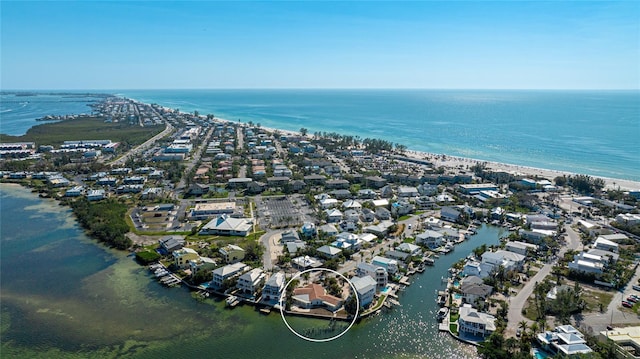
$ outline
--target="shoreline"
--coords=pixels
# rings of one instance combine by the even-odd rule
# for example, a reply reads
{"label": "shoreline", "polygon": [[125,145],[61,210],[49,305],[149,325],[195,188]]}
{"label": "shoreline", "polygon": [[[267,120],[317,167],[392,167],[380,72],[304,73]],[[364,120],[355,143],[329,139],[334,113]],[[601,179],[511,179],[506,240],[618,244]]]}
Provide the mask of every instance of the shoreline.
{"label": "shoreline", "polygon": [[[486,164],[488,169],[527,176],[528,177],[543,177],[550,180],[563,175],[570,176],[582,174],[568,171],[557,170],[500,162],[477,159],[473,158],[433,153],[409,149],[406,149],[404,156],[416,159],[425,159],[432,163],[435,168],[442,166],[448,168],[471,167],[477,164]],[[607,177],[602,176],[588,175],[594,178],[599,178],[605,181],[605,189],[619,189],[625,191],[636,190],[640,190],[640,181]],[[261,126],[262,129],[272,132],[281,132],[279,133],[295,136],[302,136],[301,132]],[[235,123],[236,122],[214,116],[214,120],[225,122]],[[164,109],[171,110],[169,107],[162,106]],[[203,114],[199,116],[206,118]]]}

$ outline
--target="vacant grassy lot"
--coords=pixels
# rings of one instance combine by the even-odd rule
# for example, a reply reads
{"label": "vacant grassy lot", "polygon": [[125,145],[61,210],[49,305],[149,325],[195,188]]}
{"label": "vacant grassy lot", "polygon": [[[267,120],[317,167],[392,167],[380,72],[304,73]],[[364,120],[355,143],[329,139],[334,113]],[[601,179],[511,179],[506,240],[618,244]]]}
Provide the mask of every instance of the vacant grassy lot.
{"label": "vacant grassy lot", "polygon": [[13,136],[0,134],[0,142],[34,142],[38,145],[51,145],[58,146],[67,140],[110,140],[114,142],[119,142],[126,147],[140,144],[163,130],[164,126],[141,127],[138,125],[131,125],[128,123],[106,123],[101,119],[90,117],[62,121],[61,122],[40,124],[29,129],[26,134],[19,136]]}

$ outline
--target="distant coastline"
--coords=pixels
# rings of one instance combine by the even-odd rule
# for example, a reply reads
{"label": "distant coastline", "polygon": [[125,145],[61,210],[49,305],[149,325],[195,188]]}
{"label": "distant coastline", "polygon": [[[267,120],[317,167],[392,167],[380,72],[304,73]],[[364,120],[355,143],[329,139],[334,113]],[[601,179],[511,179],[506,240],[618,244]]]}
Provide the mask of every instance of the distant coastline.
{"label": "distant coastline", "polygon": [[[157,103],[165,107],[191,113],[197,111],[231,121],[261,123],[262,127],[294,132],[304,127],[312,134],[318,130],[388,140],[401,143],[420,156],[437,156],[446,155],[448,160],[457,158],[496,164],[508,164],[508,171],[543,173],[556,175],[580,173],[602,178],[615,187],[637,189],[640,178],[640,145],[634,139],[640,135],[640,127],[628,116],[640,116],[640,106],[631,102],[640,98],[640,91],[614,91],[472,90],[284,90],[130,90],[108,92],[146,103]],[[567,105],[592,100],[594,112],[603,112],[608,104],[607,96],[625,95],[625,100],[617,100],[616,105],[628,103],[626,112],[610,116],[621,118],[611,124],[598,124],[597,119],[580,118],[583,114],[579,112],[571,119],[572,109],[564,109],[556,115],[571,122],[563,126],[570,132],[582,129],[586,134],[544,133],[545,124],[553,120],[545,120],[532,129],[501,129],[509,126],[508,122],[488,121],[485,127],[473,123],[468,118],[495,115],[521,116],[534,105],[528,96],[534,94],[568,94]],[[407,104],[417,106],[406,113],[398,113],[397,108],[376,115],[383,105],[368,101],[390,97],[389,106],[396,107],[409,97]],[[448,119],[445,110],[460,111],[453,105],[468,106],[470,111],[479,109],[488,113],[462,117],[465,122],[454,124],[458,117]],[[417,120],[412,118],[421,108],[413,97],[425,95],[434,97],[422,110],[436,113]],[[518,111],[517,101],[523,101],[525,108]],[[529,116],[537,121],[541,121],[537,114]],[[60,93],[86,94],[86,91]],[[3,120],[12,114],[3,113]],[[509,101],[517,102],[507,107]],[[558,107],[564,103],[552,103]],[[605,108],[598,108],[600,102]],[[498,110],[490,110],[497,105]],[[533,151],[530,156],[525,151]],[[34,120],[29,126],[37,124]]]}

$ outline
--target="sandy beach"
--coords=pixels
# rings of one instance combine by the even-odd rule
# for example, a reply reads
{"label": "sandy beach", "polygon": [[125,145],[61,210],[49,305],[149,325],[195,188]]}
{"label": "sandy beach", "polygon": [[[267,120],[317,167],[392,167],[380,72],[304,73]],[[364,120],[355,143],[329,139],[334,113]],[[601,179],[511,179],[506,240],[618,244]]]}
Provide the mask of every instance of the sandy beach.
{"label": "sandy beach", "polygon": [[[472,167],[478,163],[484,163],[488,169],[495,171],[502,171],[520,176],[533,177],[542,177],[551,181],[556,177],[564,175],[568,176],[577,174],[571,172],[532,167],[477,159],[453,156],[443,154],[429,153],[407,149],[404,154],[408,157],[427,160],[433,163],[434,167],[457,168],[465,170]],[[605,188],[610,189],[619,189],[625,191],[633,190],[635,191],[640,190],[640,182],[631,180],[612,178],[597,176],[591,176],[603,179],[605,182]],[[266,131],[275,132],[277,131],[285,135],[301,135],[301,132],[260,126]],[[226,122],[233,122],[223,118],[215,117],[215,120]],[[202,118],[207,116],[200,115]]]}

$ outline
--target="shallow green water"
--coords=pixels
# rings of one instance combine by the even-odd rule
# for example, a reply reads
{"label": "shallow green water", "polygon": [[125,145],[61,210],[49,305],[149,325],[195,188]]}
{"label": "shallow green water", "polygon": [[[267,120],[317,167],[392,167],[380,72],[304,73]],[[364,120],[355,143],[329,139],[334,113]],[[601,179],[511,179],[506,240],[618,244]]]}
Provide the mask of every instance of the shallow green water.
{"label": "shallow green water", "polygon": [[[484,228],[472,239],[459,245],[454,252],[437,260],[435,266],[412,278],[412,285],[399,297],[402,306],[357,324],[339,339],[326,343],[309,343],[292,334],[275,311],[266,317],[247,305],[228,311],[222,302],[209,299],[204,302],[197,301],[183,288],[168,289],[161,286],[126,253],[106,249],[87,238],[77,226],[68,209],[51,200],[42,200],[24,188],[2,184],[0,188],[0,260],[0,295],[2,311],[1,336],[3,358],[43,357],[50,358],[62,357],[199,358],[279,358],[288,357],[321,358],[385,358],[436,357],[459,358],[475,357],[475,350],[437,331],[435,291],[442,288],[441,279],[450,265],[479,245],[497,243],[500,229]],[[291,318],[298,327],[317,326],[317,322],[302,318]]]}

